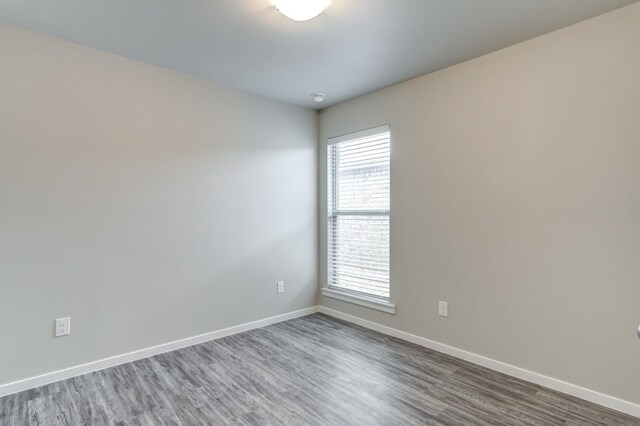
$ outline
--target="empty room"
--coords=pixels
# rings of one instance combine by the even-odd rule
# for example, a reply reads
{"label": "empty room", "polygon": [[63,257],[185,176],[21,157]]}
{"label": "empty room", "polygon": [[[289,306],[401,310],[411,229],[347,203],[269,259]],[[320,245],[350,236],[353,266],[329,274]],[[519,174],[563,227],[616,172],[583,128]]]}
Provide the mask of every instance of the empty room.
{"label": "empty room", "polygon": [[47,425],[640,425],[640,1],[625,0],[0,0],[0,426]]}

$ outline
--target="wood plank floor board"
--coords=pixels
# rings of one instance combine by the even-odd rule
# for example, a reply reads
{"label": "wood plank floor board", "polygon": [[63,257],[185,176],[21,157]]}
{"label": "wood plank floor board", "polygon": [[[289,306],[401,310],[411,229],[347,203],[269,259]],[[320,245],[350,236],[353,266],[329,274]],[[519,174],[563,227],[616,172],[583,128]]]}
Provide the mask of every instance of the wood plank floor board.
{"label": "wood plank floor board", "polygon": [[307,425],[311,426],[346,425],[608,425],[640,425],[640,420],[467,362],[462,360],[320,314],[315,314],[129,363],[5,397],[0,399],[0,426],[49,425],[111,425],[126,426],[169,425]]}
{"label": "wood plank floor board", "polygon": [[23,417],[28,414],[28,408],[27,404],[29,400],[29,396],[26,392],[22,392],[5,398],[0,398],[0,420],[5,419],[17,417]]}
{"label": "wood plank floor board", "polygon": [[449,398],[456,397],[459,401],[465,401],[469,404],[479,404],[485,407],[491,407],[505,417],[527,424],[557,424],[562,422],[562,418],[554,415],[534,404],[530,405],[526,402],[535,399],[537,390],[533,391],[530,387],[500,385],[497,381],[501,377],[483,379],[473,376],[469,377],[470,373],[464,370],[460,370],[451,375],[446,383],[439,386],[444,395],[443,399],[451,405],[457,405],[449,402]]}

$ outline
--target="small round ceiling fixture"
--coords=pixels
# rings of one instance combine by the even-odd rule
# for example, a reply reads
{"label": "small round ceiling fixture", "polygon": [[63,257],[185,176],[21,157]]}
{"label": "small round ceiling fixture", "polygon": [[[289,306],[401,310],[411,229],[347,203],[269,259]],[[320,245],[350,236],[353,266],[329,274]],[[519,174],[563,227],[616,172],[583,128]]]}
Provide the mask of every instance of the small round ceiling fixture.
{"label": "small round ceiling fixture", "polygon": [[291,19],[297,21],[307,21],[321,14],[332,0],[272,0],[273,4],[279,12]]}
{"label": "small round ceiling fixture", "polygon": [[313,101],[317,103],[323,102],[326,96],[322,93],[313,93],[311,96]]}

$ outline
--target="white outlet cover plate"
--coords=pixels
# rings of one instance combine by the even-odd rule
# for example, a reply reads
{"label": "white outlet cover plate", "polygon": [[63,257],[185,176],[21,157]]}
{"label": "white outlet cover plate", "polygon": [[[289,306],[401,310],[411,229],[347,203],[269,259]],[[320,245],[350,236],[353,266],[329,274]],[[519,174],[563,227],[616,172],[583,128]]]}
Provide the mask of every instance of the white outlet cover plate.
{"label": "white outlet cover plate", "polygon": [[448,302],[444,301],[439,301],[439,315],[443,317],[448,317]]}
{"label": "white outlet cover plate", "polygon": [[284,281],[278,281],[277,284],[277,293],[279,294],[284,292]]}
{"label": "white outlet cover plate", "polygon": [[70,317],[66,317],[64,318],[60,318],[55,320],[55,336],[58,337],[69,335],[70,335]]}

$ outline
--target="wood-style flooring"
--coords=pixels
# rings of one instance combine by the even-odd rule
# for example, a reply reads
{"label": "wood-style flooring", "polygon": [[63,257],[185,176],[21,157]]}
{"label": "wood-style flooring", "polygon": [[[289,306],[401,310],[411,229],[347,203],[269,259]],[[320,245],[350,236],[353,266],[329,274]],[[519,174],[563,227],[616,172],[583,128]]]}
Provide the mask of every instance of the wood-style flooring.
{"label": "wood-style flooring", "polygon": [[584,401],[465,362],[461,360],[319,314],[300,318],[100,371],[6,397],[0,399],[0,425],[316,425],[585,425],[640,425],[640,420]]}

